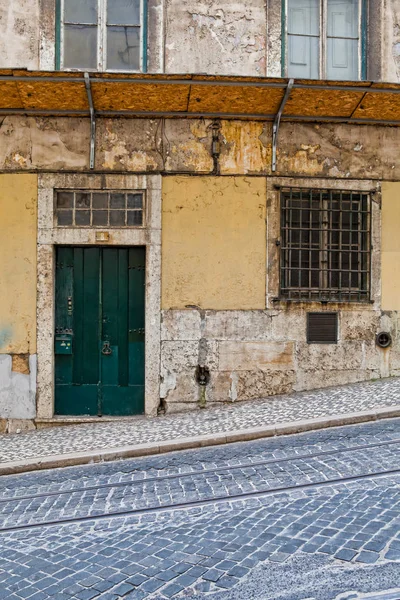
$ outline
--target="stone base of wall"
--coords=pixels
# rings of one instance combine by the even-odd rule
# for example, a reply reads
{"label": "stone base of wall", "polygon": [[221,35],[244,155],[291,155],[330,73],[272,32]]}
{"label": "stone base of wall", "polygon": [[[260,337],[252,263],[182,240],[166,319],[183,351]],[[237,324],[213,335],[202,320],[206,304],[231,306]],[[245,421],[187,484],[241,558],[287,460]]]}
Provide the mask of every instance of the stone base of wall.
{"label": "stone base of wall", "polygon": [[[307,308],[291,307],[285,310],[223,311],[204,311],[196,309],[162,311],[161,333],[161,375],[160,397],[167,413],[197,410],[204,401],[208,405],[244,401],[295,392],[400,375],[400,315],[396,312],[381,312],[368,307],[355,310],[345,309],[339,311],[339,330],[338,343],[326,345],[308,344],[306,340]],[[22,431],[37,427],[52,426],[60,422],[36,423],[36,356],[13,355],[0,355],[0,433]],[[379,331],[389,331],[394,339],[391,347],[385,350],[376,346],[375,337]],[[198,364],[209,368],[210,380],[204,388],[198,384],[195,375]]]}
{"label": "stone base of wall", "polygon": [[0,433],[4,433],[17,434],[22,433],[33,430],[37,428],[34,420],[30,419],[7,419],[9,420],[3,419],[3,430],[1,424],[0,420]]}
{"label": "stone base of wall", "polygon": [[[400,337],[398,333],[398,313],[382,313],[367,307],[360,310],[339,310],[339,336],[337,345],[308,344],[306,340],[306,327],[307,309],[291,308],[287,310],[236,311],[167,310],[162,313],[161,352],[161,395],[168,413],[196,409],[204,399],[208,405],[248,400],[386,377],[398,374],[400,369]],[[393,345],[384,351],[375,345],[375,334],[382,330],[391,332],[393,339]],[[210,374],[210,380],[204,391],[195,380],[195,371],[198,364],[208,367]]]}

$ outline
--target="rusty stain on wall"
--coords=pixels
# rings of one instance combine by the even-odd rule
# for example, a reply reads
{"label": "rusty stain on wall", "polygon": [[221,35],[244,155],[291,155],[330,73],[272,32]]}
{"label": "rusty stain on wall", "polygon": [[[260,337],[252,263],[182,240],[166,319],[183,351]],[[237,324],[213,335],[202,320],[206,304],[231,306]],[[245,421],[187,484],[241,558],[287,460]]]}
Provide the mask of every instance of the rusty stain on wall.
{"label": "rusty stain on wall", "polygon": [[271,125],[260,122],[248,121],[243,122],[237,121],[228,121],[222,121],[221,133],[222,143],[222,151],[220,159],[221,174],[236,174],[239,164],[243,173],[247,173],[252,174],[269,172],[271,163],[272,147],[270,135],[271,133]]}

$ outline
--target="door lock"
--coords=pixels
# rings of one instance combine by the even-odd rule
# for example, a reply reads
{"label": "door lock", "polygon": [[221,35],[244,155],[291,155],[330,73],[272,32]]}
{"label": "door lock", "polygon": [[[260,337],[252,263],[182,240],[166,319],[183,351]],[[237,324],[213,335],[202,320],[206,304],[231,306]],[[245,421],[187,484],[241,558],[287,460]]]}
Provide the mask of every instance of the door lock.
{"label": "door lock", "polygon": [[103,343],[103,346],[101,351],[103,355],[110,355],[112,354],[112,350],[110,347],[110,342],[107,341]]}

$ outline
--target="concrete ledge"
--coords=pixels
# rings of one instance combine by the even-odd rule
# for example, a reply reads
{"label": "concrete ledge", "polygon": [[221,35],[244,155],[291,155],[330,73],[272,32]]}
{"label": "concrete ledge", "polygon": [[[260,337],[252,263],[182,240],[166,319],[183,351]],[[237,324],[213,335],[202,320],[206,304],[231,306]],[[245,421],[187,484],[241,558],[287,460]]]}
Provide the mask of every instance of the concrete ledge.
{"label": "concrete ledge", "polygon": [[387,419],[400,417],[400,405],[363,412],[323,417],[318,418],[233,431],[182,438],[178,438],[164,441],[105,449],[97,449],[67,454],[47,456],[0,463],[0,475],[9,475],[33,471],[105,462],[153,455],[187,449],[192,449],[245,441],[250,441],[274,436],[287,435],[333,427],[356,424],[382,419]]}

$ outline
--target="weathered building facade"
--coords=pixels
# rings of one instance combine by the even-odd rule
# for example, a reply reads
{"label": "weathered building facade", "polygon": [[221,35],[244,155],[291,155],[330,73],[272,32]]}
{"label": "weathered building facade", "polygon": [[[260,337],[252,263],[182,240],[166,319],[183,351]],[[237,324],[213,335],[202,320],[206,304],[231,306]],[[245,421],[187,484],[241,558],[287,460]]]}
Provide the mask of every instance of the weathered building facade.
{"label": "weathered building facade", "polygon": [[396,0],[253,0],[249,2],[153,0],[89,0],[85,3],[72,0],[0,0],[0,263],[0,422],[3,430],[93,418],[176,411],[400,374],[400,162],[396,153],[400,142],[400,2]]}

